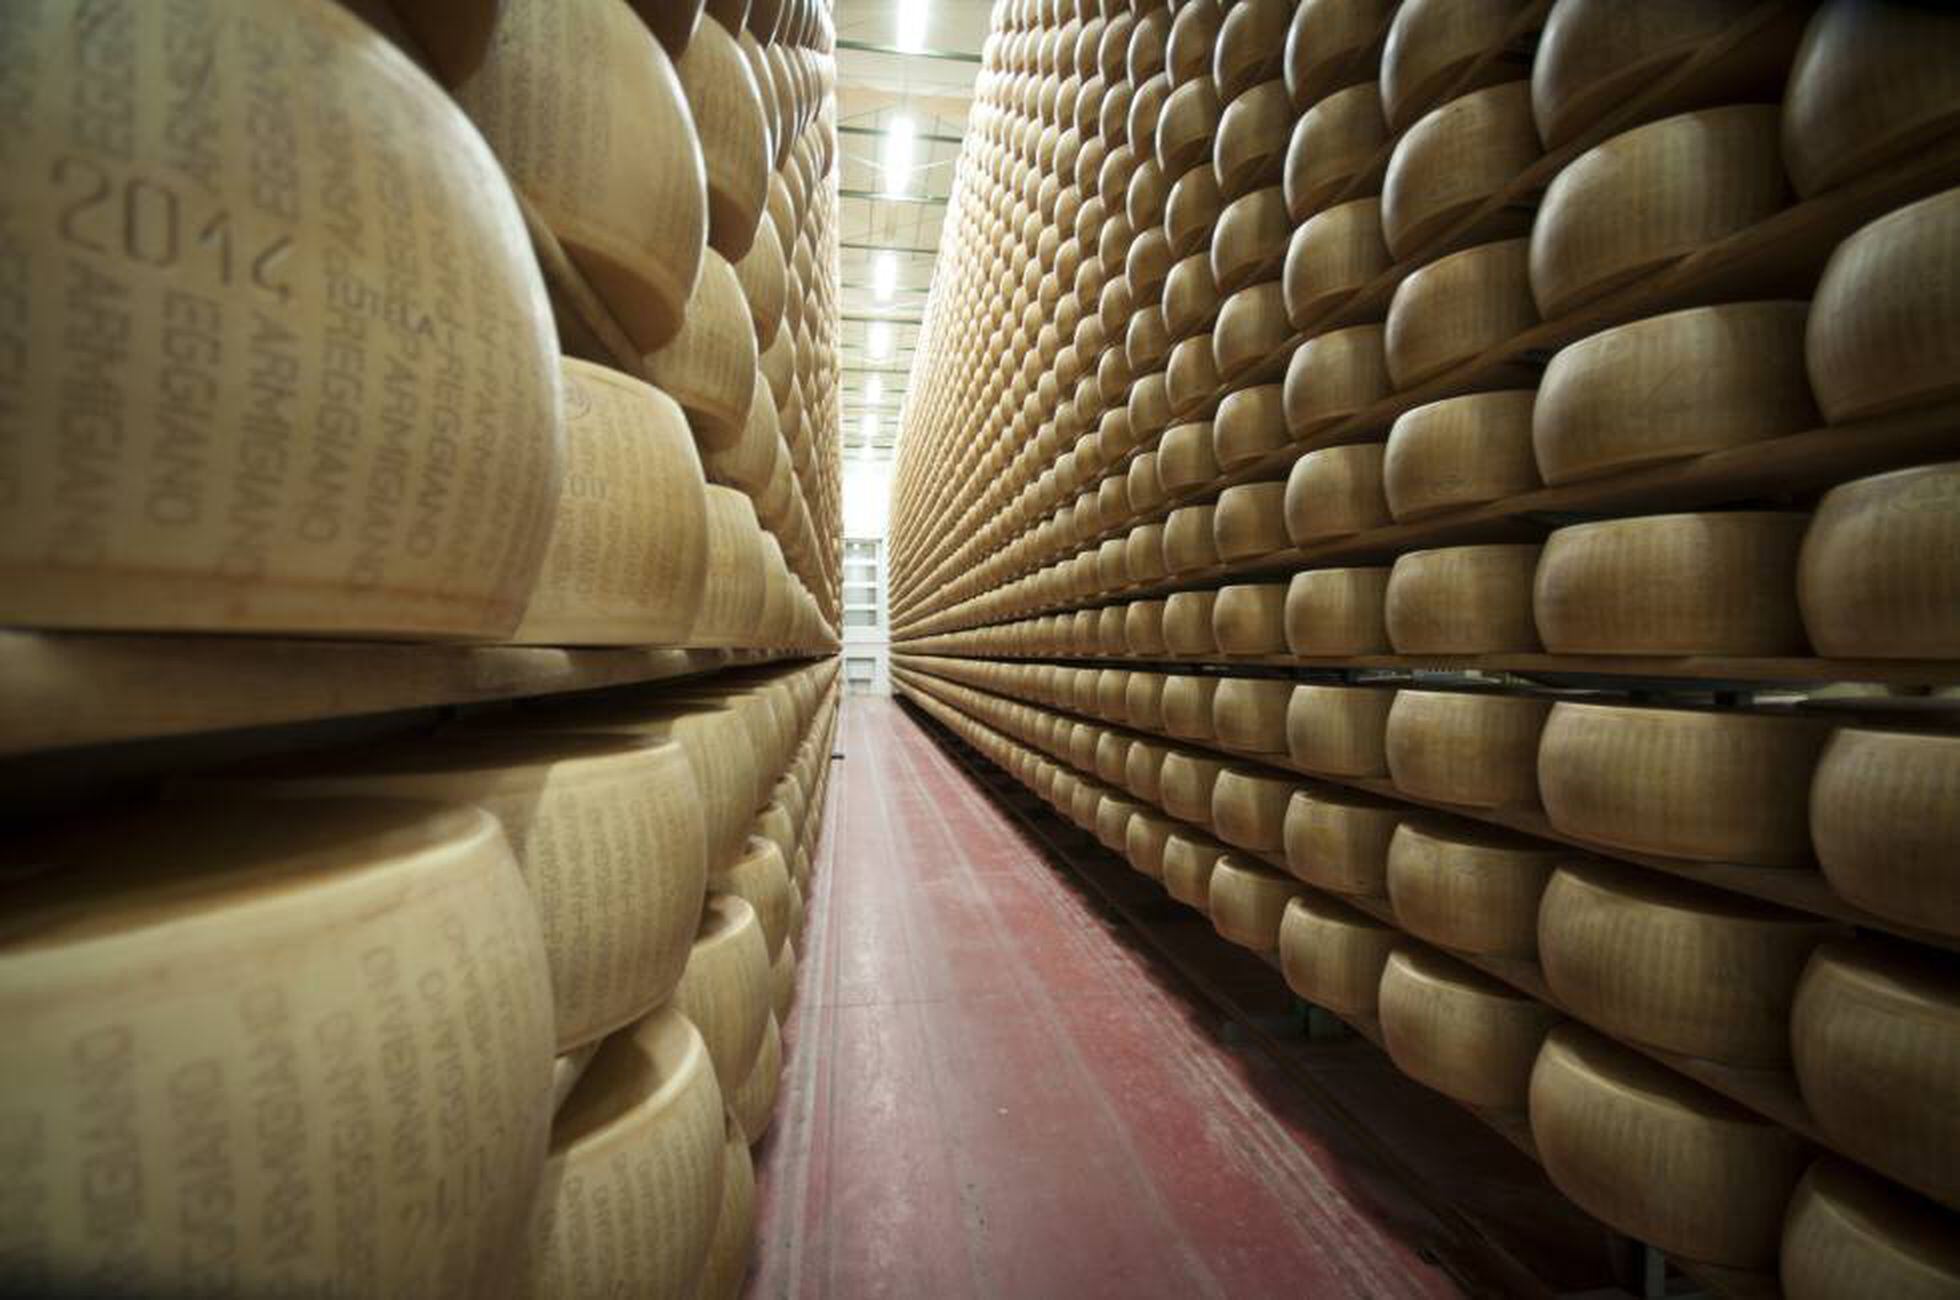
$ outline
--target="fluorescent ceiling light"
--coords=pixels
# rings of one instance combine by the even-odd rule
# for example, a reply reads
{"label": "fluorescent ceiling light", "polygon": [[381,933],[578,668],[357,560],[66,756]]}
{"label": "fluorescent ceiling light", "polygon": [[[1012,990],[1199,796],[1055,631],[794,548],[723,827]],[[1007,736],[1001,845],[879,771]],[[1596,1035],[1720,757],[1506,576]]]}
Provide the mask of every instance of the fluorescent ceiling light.
{"label": "fluorescent ceiling light", "polygon": [[883,148],[882,165],[886,195],[902,197],[909,192],[914,166],[915,142],[915,127],[912,118],[902,114],[893,117],[888,125]]}
{"label": "fluorescent ceiling light", "polygon": [[897,0],[894,43],[900,50],[910,53],[924,52],[929,12],[929,0]]}
{"label": "fluorescent ceiling light", "polygon": [[867,379],[865,390],[865,399],[868,404],[876,405],[883,402],[884,394],[882,376],[874,374]]}
{"label": "fluorescent ceiling light", "polygon": [[895,252],[885,251],[879,253],[874,263],[873,272],[873,288],[876,301],[880,303],[891,302],[897,287],[898,265]]}
{"label": "fluorescent ceiling light", "polygon": [[862,417],[861,424],[861,433],[863,441],[868,445],[877,439],[879,431],[879,415],[874,411],[866,411]]}
{"label": "fluorescent ceiling light", "polygon": [[891,326],[889,322],[880,320],[869,323],[867,339],[867,353],[872,360],[887,360],[891,356],[892,342]]}

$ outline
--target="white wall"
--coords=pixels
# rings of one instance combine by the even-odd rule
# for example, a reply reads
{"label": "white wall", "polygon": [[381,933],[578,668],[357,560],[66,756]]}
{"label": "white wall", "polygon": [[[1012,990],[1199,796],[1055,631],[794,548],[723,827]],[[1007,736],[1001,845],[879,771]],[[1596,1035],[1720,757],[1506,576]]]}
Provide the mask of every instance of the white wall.
{"label": "white wall", "polygon": [[846,456],[843,466],[842,497],[843,532],[845,536],[857,538],[884,538],[888,536],[893,463],[889,461],[869,461]]}

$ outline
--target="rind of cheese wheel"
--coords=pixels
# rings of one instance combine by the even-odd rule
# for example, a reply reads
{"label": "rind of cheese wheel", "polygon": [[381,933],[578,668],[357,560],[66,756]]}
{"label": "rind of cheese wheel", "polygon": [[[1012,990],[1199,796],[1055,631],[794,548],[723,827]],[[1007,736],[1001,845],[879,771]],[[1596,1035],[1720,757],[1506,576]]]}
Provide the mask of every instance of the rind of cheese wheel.
{"label": "rind of cheese wheel", "polygon": [[1197,0],[1191,4],[1180,7],[1173,18],[1165,51],[1165,67],[1173,85],[1179,85],[1201,76],[1208,80],[1214,64],[1214,52],[1223,20],[1222,7],[1213,0]]}
{"label": "rind of cheese wheel", "polygon": [[1283,387],[1277,384],[1263,384],[1232,392],[1222,399],[1214,415],[1212,449],[1221,472],[1248,466],[1286,445],[1289,437],[1283,417]]}
{"label": "rind of cheese wheel", "polygon": [[1132,580],[1126,562],[1127,538],[1109,538],[1100,543],[1095,552],[1098,587],[1100,591],[1119,591]]}
{"label": "rind of cheese wheel", "polygon": [[1120,604],[1103,608],[1097,612],[1097,627],[1096,652],[1106,656],[1122,656],[1129,653],[1126,634],[1126,611]]}
{"label": "rind of cheese wheel", "polygon": [[[1167,333],[1174,345],[1204,333],[1216,318],[1221,306],[1220,292],[1212,276],[1211,259],[1202,249],[1183,258],[1172,267],[1165,280],[1162,307]],[[1176,353],[1173,347],[1167,358]]]}
{"label": "rind of cheese wheel", "polygon": [[1871,4],[1835,2],[1820,6],[1804,34],[1790,72],[1782,122],[1782,154],[1798,193],[1807,196],[1835,187],[1905,155],[1951,130],[1959,119],[1951,70],[1960,59],[1960,35],[1946,12],[1895,1]]}
{"label": "rind of cheese wheel", "polygon": [[[531,202],[638,349],[648,353],[665,345],[679,329],[706,247],[708,208],[704,161],[681,84],[668,55],[626,6],[605,0],[507,0],[497,36],[479,67],[452,90],[497,155],[511,179]],[[591,124],[585,131],[564,128],[571,121]]]}
{"label": "rind of cheese wheel", "polygon": [[1226,767],[1225,761],[1194,750],[1174,749],[1165,755],[1160,772],[1160,792],[1164,809],[1173,816],[1198,826],[1209,827],[1211,823],[1213,791],[1219,776]]}
{"label": "rind of cheese wheel", "polygon": [[1533,444],[1540,472],[1548,484],[1560,484],[1808,430],[1821,423],[1804,367],[1804,340],[1808,303],[1767,301],[1688,309],[1605,330],[1558,351],[1545,372],[1531,419]]}
{"label": "rind of cheese wheel", "polygon": [[1186,739],[1211,740],[1216,738],[1213,716],[1215,698],[1221,679],[1217,677],[1179,674],[1165,677],[1162,694],[1163,730],[1170,736]]}
{"label": "rind of cheese wheel", "polygon": [[1287,482],[1262,482],[1229,486],[1219,496],[1213,519],[1216,550],[1221,561],[1251,558],[1287,549],[1289,545],[1287,502],[1289,489]]}
{"label": "rind of cheese wheel", "polygon": [[786,942],[778,952],[772,967],[771,977],[773,1009],[779,1022],[786,1020],[794,1007],[796,998],[797,958],[795,948]]}
{"label": "rind of cheese wheel", "polygon": [[[182,1294],[208,1283],[204,1208],[213,1185],[233,1189],[223,1224],[237,1234],[227,1271],[244,1288],[360,1286],[371,1293],[430,1295],[491,1292],[505,1275],[540,1184],[553,1065],[549,979],[536,916],[496,821],[479,810],[371,800],[277,804],[227,798],[223,803],[181,803],[15,844],[55,870],[6,887],[7,937],[0,941],[0,1001],[9,1029],[0,1047],[13,1123],[32,1137],[9,1157],[10,1175],[40,1189],[36,1207],[16,1220],[9,1274],[73,1281],[103,1263],[103,1224],[88,1213],[113,1186],[142,1193],[119,1205],[114,1226],[118,1277],[147,1294]],[[364,1132],[454,1132],[458,1142],[429,1142],[412,1162],[331,1141],[310,1122],[334,1120],[345,1087],[366,1100]],[[288,1235],[280,1209],[299,1202],[329,1209],[306,1234]],[[415,1225],[447,1212],[442,1252],[417,1248]],[[188,1166],[179,1158],[194,1133],[213,1145]],[[100,1183],[108,1170],[142,1171],[140,1183]],[[498,1177],[478,1183],[478,1160],[493,1160]],[[465,1184],[476,1189],[459,1205],[447,1195]]]}
{"label": "rind of cheese wheel", "polygon": [[1383,605],[1390,642],[1402,654],[1479,654],[1538,650],[1540,645],[1532,610],[1534,577],[1542,549],[1534,544],[1485,544],[1405,553],[1393,566]]}
{"label": "rind of cheese wheel", "polygon": [[685,409],[697,440],[706,448],[727,448],[742,436],[755,390],[754,380],[759,364],[756,335],[736,271],[717,250],[706,250],[681,329],[666,346],[649,354],[644,361],[654,382]]}
{"label": "rind of cheese wheel", "polygon": [[772,220],[765,212],[758,222],[755,236],[748,251],[733,264],[749,310],[759,349],[765,350],[772,345],[784,320],[790,288],[788,264],[781,240]]}
{"label": "rind of cheese wheel", "polygon": [[[1097,715],[1111,721],[1120,723],[1128,721],[1127,699],[1130,671],[1118,669],[1105,669],[1095,675],[1095,711]],[[1104,779],[1114,781],[1120,778],[1106,773]],[[1102,769],[1102,760],[1099,753],[1098,770]],[[1122,743],[1128,744],[1119,737],[1112,737]]]}
{"label": "rind of cheese wheel", "polygon": [[1953,1209],[1960,1209],[1960,1130],[1952,1103],[1953,1081],[1960,1069],[1960,978],[1937,957],[1874,941],[1829,944],[1816,950],[1799,986],[1791,1019],[1792,1051],[1799,1090],[1830,1146]]}
{"label": "rind of cheese wheel", "polygon": [[[1397,142],[1384,177],[1381,205],[1383,234],[1391,256],[1401,262],[1438,240],[1451,226],[1506,189],[1540,157],[1540,144],[1532,117],[1529,82],[1520,79],[1477,90],[1443,104],[1417,120]],[[1491,214],[1509,228],[1503,233],[1524,233],[1529,227],[1529,214]]]}
{"label": "rind of cheese wheel", "polygon": [[1539,749],[1539,783],[1548,820],[1562,833],[1618,848],[1697,860],[1800,866],[1811,860],[1806,805],[1812,776],[1829,731],[1828,723],[1811,718],[1560,702],[1547,719]]}
{"label": "rind of cheese wheel", "polygon": [[1290,901],[1305,894],[1305,886],[1287,874],[1257,865],[1229,853],[1219,859],[1209,881],[1207,910],[1218,933],[1229,941],[1258,952],[1272,952],[1280,948],[1282,923]]}
{"label": "rind of cheese wheel", "polygon": [[1294,116],[1283,82],[1275,77],[1233,98],[1225,106],[1218,123],[1214,165],[1221,194],[1227,200],[1236,199],[1262,187],[1281,182]]}
{"label": "rind of cheese wheel", "polygon": [[1213,698],[1214,734],[1219,746],[1239,752],[1276,755],[1286,753],[1288,703],[1294,691],[1294,683],[1289,679],[1227,677],[1216,679],[1218,686]]}
{"label": "rind of cheese wheel", "polygon": [[1171,496],[1183,495],[1209,486],[1221,476],[1221,467],[1216,455],[1215,425],[1205,422],[1190,422],[1176,425],[1166,430],[1158,444],[1155,455],[1156,476],[1164,491]]}
{"label": "rind of cheese wheel", "polygon": [[1387,856],[1392,838],[1406,811],[1401,804],[1329,785],[1297,789],[1288,806],[1283,826],[1283,848],[1288,871],[1308,883],[1339,894],[1379,897],[1386,892]]}
{"label": "rind of cheese wheel", "polygon": [[751,1155],[739,1121],[730,1112],[724,1116],[722,1193],[714,1219],[714,1228],[700,1284],[694,1294],[701,1300],[739,1300],[755,1244],[756,1210],[756,1186]]}
{"label": "rind of cheese wheel", "polygon": [[1379,993],[1379,1014],[1386,1051],[1402,1073],[1467,1105],[1486,1111],[1518,1114],[1526,1109],[1534,1064],[1548,1032],[1560,1020],[1557,1011],[1455,959],[1414,944],[1402,944],[1392,953],[1384,967]]}
{"label": "rind of cheese wheel", "polygon": [[1178,822],[1140,810],[1128,819],[1122,853],[1135,870],[1153,879],[1162,879],[1166,844],[1178,827]]}
{"label": "rind of cheese wheel", "polygon": [[[1381,60],[1381,102],[1388,125],[1398,131],[1408,127],[1445,94],[1469,65],[1506,41],[1517,18],[1527,7],[1514,0],[1407,0],[1397,8],[1386,37]],[[1485,80],[1501,73],[1491,68]]]}
{"label": "rind of cheese wheel", "polygon": [[1286,636],[1289,652],[1304,657],[1342,657],[1390,652],[1384,610],[1390,568],[1311,569],[1294,575],[1289,583],[1285,609]]}
{"label": "rind of cheese wheel", "polygon": [[1222,95],[1230,99],[1271,78],[1279,77],[1283,69],[1286,38],[1294,7],[1290,0],[1245,0],[1225,12],[1213,56],[1213,74]]}
{"label": "rind of cheese wheel", "polygon": [[1826,1156],[1813,1163],[1795,1190],[1785,1217],[1778,1271],[1779,1282],[1789,1300],[1830,1300],[1850,1296],[1886,1297],[1901,1300],[1944,1300],[1960,1291],[1960,1233],[1952,1215],[1849,1162]]}
{"label": "rind of cheese wheel", "polygon": [[1395,387],[1406,391],[1515,338],[1539,322],[1530,275],[1530,240],[1516,239],[1481,245],[1446,256],[1410,274],[1396,289],[1389,306],[1385,334],[1386,365]]}
{"label": "rind of cheese wheel", "polygon": [[1304,440],[1325,428],[1362,413],[1389,394],[1392,388],[1386,366],[1383,325],[1364,324],[1327,332],[1306,341],[1292,353],[1285,378],[1285,421],[1291,438]]}
{"label": "rind of cheese wheel", "polygon": [[[1168,356],[1172,344],[1161,305],[1138,310],[1132,317],[1124,335],[1123,349],[1110,349],[1105,355],[1098,371],[1100,394],[1106,402],[1119,402],[1127,395],[1128,385],[1134,374],[1160,368]],[[1128,371],[1122,375],[1121,391],[1113,391],[1115,385],[1105,381],[1104,367],[1111,366],[1110,357],[1120,355]]]}
{"label": "rind of cheese wheel", "polygon": [[1282,583],[1248,583],[1231,585],[1220,589],[1213,610],[1213,633],[1219,652],[1225,655],[1277,655],[1286,653],[1285,620],[1286,585]]}
{"label": "rind of cheese wheel", "polygon": [[1209,163],[1223,110],[1214,82],[1208,75],[1194,78],[1176,87],[1165,101],[1156,127],[1154,146],[1156,158],[1166,177],[1179,177],[1192,168]]}
{"label": "rind of cheese wheel", "polygon": [[1128,827],[1132,816],[1141,811],[1141,806],[1133,801],[1105,792],[1099,799],[1091,829],[1100,843],[1118,854],[1125,853],[1128,840]]}
{"label": "rind of cheese wheel", "polygon": [[1419,798],[1477,807],[1533,806],[1539,800],[1541,735],[1552,707],[1545,699],[1505,694],[1404,689],[1398,692],[1390,711],[1385,738],[1386,763],[1396,787]]}
{"label": "rind of cheese wheel", "polygon": [[1142,446],[1155,439],[1168,427],[1171,418],[1166,389],[1165,377],[1161,373],[1140,376],[1133,384],[1125,407],[1134,433]]}
{"label": "rind of cheese wheel", "polygon": [[1303,0],[1294,11],[1286,38],[1284,75],[1292,105],[1301,112],[1345,84],[1374,75],[1381,45],[1394,6],[1393,0]]}
{"label": "rind of cheese wheel", "polygon": [[[796,346],[793,330],[780,327],[773,342],[765,345],[758,358],[758,371],[767,383],[773,404],[780,409],[787,401],[791,391],[796,360]],[[797,295],[792,293],[788,301],[793,305]]]}
{"label": "rind of cheese wheel", "polygon": [[1219,838],[1228,844],[1261,852],[1276,852],[1283,847],[1283,823],[1290,798],[1298,787],[1294,781],[1239,768],[1227,768],[1220,776],[1213,790],[1212,820]]}
{"label": "rind of cheese wheel", "polygon": [[1617,1038],[1686,1056],[1744,1066],[1781,1068],[1790,1060],[1789,1021],[1797,983],[1813,948],[1842,929],[1817,919],[1643,871],[1570,860],[1554,871],[1544,891],[1538,919],[1538,959],[1553,995],[1574,1014]]}
{"label": "rind of cheese wheel", "polygon": [[1529,1118],[1540,1158],[1553,1183],[1582,1208],[1618,1229],[1681,1258],[1756,1271],[1774,1265],[1784,1208],[1810,1153],[1797,1135],[1578,1025],[1554,1028],[1531,1074]]}
{"label": "rind of cheese wheel", "polygon": [[1213,240],[1213,232],[1223,213],[1225,201],[1219,189],[1215,171],[1207,167],[1193,167],[1171,182],[1163,208],[1162,223],[1173,254],[1181,259],[1203,252]]}
{"label": "rind of cheese wheel", "polygon": [[1648,654],[1793,655],[1808,649],[1795,601],[1797,558],[1810,516],[1801,513],[1741,511],[1654,516],[1580,524],[1554,531],[1544,545],[1534,581],[1533,612],[1541,641],[1551,653]]}
{"label": "rind of cheese wheel", "polygon": [[1201,407],[1218,393],[1222,382],[1218,369],[1212,336],[1207,333],[1197,335],[1175,346],[1168,361],[1165,377],[1165,396],[1173,416],[1181,418],[1195,416]]}
{"label": "rind of cheese wheel", "polygon": [[1208,914],[1211,879],[1228,850],[1197,835],[1180,830],[1169,837],[1165,845],[1162,879],[1167,891],[1176,900]]}
{"label": "rind of cheese wheel", "polygon": [[695,446],[680,408],[662,392],[621,373],[569,358],[563,360],[567,470],[542,570],[513,641],[532,644],[683,644],[695,620],[703,597],[707,563],[705,484]]}
{"label": "rind of cheese wheel", "polygon": [[764,564],[759,525],[749,496],[736,489],[711,484],[705,488],[707,556],[706,575],[701,605],[687,639],[691,646],[741,646],[753,639],[766,602]]}
{"label": "rind of cheese wheel", "polygon": [[1354,443],[1311,451],[1294,463],[1284,487],[1283,513],[1285,532],[1293,544],[1303,547],[1326,539],[1360,532],[1390,523],[1382,486],[1383,446],[1378,443]]}
{"label": "rind of cheese wheel", "polygon": [[1140,306],[1158,301],[1162,295],[1166,278],[1174,262],[1168,243],[1161,228],[1150,228],[1136,235],[1124,256],[1123,271],[1133,303]]}
{"label": "rind of cheese wheel", "polygon": [[1822,754],[1810,790],[1810,826],[1817,857],[1833,891],[1850,903],[1894,921],[1960,937],[1960,759],[1960,737],[1852,727],[1836,729]]}
{"label": "rind of cheese wheel", "polygon": [[1334,899],[1305,894],[1288,900],[1279,930],[1278,943],[1283,978],[1289,989],[1303,999],[1342,1016],[1372,1020],[1377,1016],[1381,975],[1396,945],[1406,942],[1398,930]]}
{"label": "rind of cheese wheel", "polygon": [[772,160],[771,128],[750,66],[734,35],[718,22],[699,29],[674,66],[686,99],[704,162],[710,245],[733,263],[749,252],[764,213]]}
{"label": "rind of cheese wheel", "polygon": [[1379,197],[1359,198],[1318,211],[1292,230],[1282,271],[1282,287],[1290,324],[1302,331],[1355,295],[1389,267],[1390,261],[1381,231]]}
{"label": "rind of cheese wheel", "polygon": [[1378,193],[1385,163],[1381,155],[1390,137],[1382,115],[1379,86],[1371,81],[1343,89],[1312,105],[1295,124],[1284,163],[1282,184],[1288,211],[1295,222],[1304,222],[1345,195],[1351,198]]}
{"label": "rind of cheese wheel", "polygon": [[554,1115],[564,1104],[596,1054],[603,1040],[596,1040],[570,1051],[556,1055],[553,1062],[550,1105],[550,1113]]}
{"label": "rind of cheese wheel", "polygon": [[1216,592],[1175,592],[1164,601],[1163,636],[1166,651],[1176,657],[1203,657],[1218,653],[1215,631]]}
{"label": "rind of cheese wheel", "polygon": [[558,1051],[570,1049],[629,1024],[668,999],[682,974],[705,896],[707,871],[703,805],[687,752],[678,741],[625,735],[479,734],[456,731],[443,737],[307,755],[239,769],[194,787],[282,799],[329,797],[392,798],[474,803],[499,818],[536,905],[550,967]]}
{"label": "rind of cheese wheel", "polygon": [[1287,214],[1282,189],[1270,185],[1243,195],[1230,203],[1221,213],[1209,247],[1213,278],[1221,291],[1230,293],[1254,283],[1274,278],[1284,262],[1293,225]]}
{"label": "rind of cheese wheel", "polygon": [[1859,229],[1834,250],[1816,290],[1805,342],[1809,378],[1823,413],[1833,424],[1948,400],[1960,391],[1955,359],[1960,356],[1960,312],[1947,294],[1948,284],[1937,268],[1945,265],[1960,230],[1960,188],[1955,188],[1900,208]]}
{"label": "rind of cheese wheel", "polygon": [[1181,507],[1169,513],[1165,521],[1164,545],[1165,567],[1170,574],[1182,574],[1214,566],[1220,559],[1214,532],[1215,507],[1207,505]]}
{"label": "rind of cheese wheel", "polygon": [[667,1006],[607,1039],[553,1123],[545,1199],[534,1218],[526,1267],[516,1288],[519,1295],[539,1298],[583,1294],[692,1295],[706,1266],[723,1189],[725,1124],[722,1098],[706,1046],[693,1025],[677,1010]]}
{"label": "rind of cheese wheel", "polygon": [[1621,133],[1579,156],[1552,179],[1531,231],[1529,280],[1539,313],[1551,320],[1767,218],[1789,204],[1790,194],[1778,148],[1778,111],[1774,105],[1750,104],[1687,112]]}
{"label": "rind of cheese wheel", "polygon": [[1498,500],[1533,490],[1540,485],[1532,443],[1534,394],[1528,390],[1471,394],[1429,403],[1404,413],[1391,427],[1381,468],[1382,490],[1394,521],[1407,522],[1441,512]]}
{"label": "rind of cheese wheel", "polygon": [[755,911],[763,936],[765,948],[772,961],[780,961],[789,931],[791,877],[788,866],[774,842],[751,834],[735,856],[708,874],[706,884],[709,895],[723,894],[742,898]]}
{"label": "rind of cheese wheel", "polygon": [[[791,903],[789,937],[790,941],[787,947],[800,956],[802,948],[806,916],[806,895],[802,885],[793,880],[791,891]],[[768,1045],[765,1039],[765,1051]]]}
{"label": "rind of cheese wheel", "polygon": [[1212,339],[1214,369],[1221,383],[1228,383],[1246,375],[1280,354],[1291,334],[1284,303],[1283,287],[1274,281],[1243,288],[1226,299],[1220,310]]}
{"label": "rind of cheese wheel", "polygon": [[1571,853],[1549,843],[1434,818],[1404,819],[1394,830],[1386,851],[1386,888],[1398,924],[1412,934],[1446,949],[1483,955],[1528,958],[1537,953],[1539,903],[1556,864]]}
{"label": "rind of cheese wheel", "polygon": [[1384,745],[1387,718],[1397,692],[1391,688],[1303,683],[1294,688],[1284,714],[1285,751],[1291,765],[1304,771],[1342,777],[1376,776],[1387,773]]}
{"label": "rind of cheese wheel", "polygon": [[[1170,751],[1168,747],[1155,741],[1137,740],[1131,744],[1126,761],[1124,787],[1141,799],[1154,803],[1161,803],[1161,774],[1163,762]],[[1162,681],[1157,675],[1138,674],[1147,680]]]}
{"label": "rind of cheese wheel", "polygon": [[[1131,601],[1124,610],[1124,636],[1127,653],[1134,656],[1150,656],[1165,653],[1167,649],[1165,624],[1166,602],[1161,600]],[[1162,529],[1157,529],[1160,542]]]}
{"label": "rind of cheese wheel", "polygon": [[684,971],[674,991],[672,1006],[687,1017],[702,1035],[723,1092],[738,1086],[754,1065],[772,1006],[770,983],[771,958],[757,912],[736,895],[710,894],[703,905],[701,922]]}
{"label": "rind of cheese wheel", "polygon": [[[264,33],[246,23],[238,0],[197,0],[170,12],[146,5],[98,23],[72,0],[9,16],[9,96],[20,116],[11,145],[13,343],[7,377],[6,518],[0,529],[0,616],[10,625],[492,640],[510,633],[539,567],[562,472],[559,378],[549,307],[517,206],[494,158],[441,90],[382,37],[336,6],[309,0]],[[138,86],[164,85],[186,40],[209,71],[191,123],[133,105]],[[257,133],[259,97],[278,99],[277,145]],[[337,207],[332,227],[316,205],[329,187]]]}

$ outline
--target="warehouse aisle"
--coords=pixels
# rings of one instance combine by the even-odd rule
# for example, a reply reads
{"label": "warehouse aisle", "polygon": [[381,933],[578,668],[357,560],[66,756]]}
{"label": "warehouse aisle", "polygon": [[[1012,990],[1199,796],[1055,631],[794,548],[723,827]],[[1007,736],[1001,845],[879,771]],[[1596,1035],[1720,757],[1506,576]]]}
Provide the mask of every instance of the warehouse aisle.
{"label": "warehouse aisle", "polygon": [[891,699],[851,698],[845,708],[833,801],[789,1041],[793,1046],[773,1129],[761,1151],[762,1219],[750,1296],[1061,1297],[1447,1296],[1458,1291],[1413,1245],[1430,1225],[1413,1205],[1381,1211],[1383,1189],[1335,1158],[1316,1137],[1305,1100],[1259,1076],[1264,1062],[1221,1047],[1187,997],[1103,920]]}

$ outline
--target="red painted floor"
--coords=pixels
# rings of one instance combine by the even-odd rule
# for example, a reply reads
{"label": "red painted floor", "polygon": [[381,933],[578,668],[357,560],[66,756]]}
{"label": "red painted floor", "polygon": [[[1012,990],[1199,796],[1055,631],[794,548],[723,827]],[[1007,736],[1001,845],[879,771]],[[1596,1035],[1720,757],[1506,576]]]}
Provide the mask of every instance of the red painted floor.
{"label": "red painted floor", "polygon": [[1450,1277],[1417,1254],[1442,1232],[1421,1205],[1361,1163],[1263,1056],[1221,1042],[1216,1017],[1070,884],[893,701],[857,697],[847,703],[796,1008],[787,1031],[791,1049],[774,1127],[761,1148],[759,1254],[748,1292],[752,1297],[1418,1297],[1459,1295]]}

